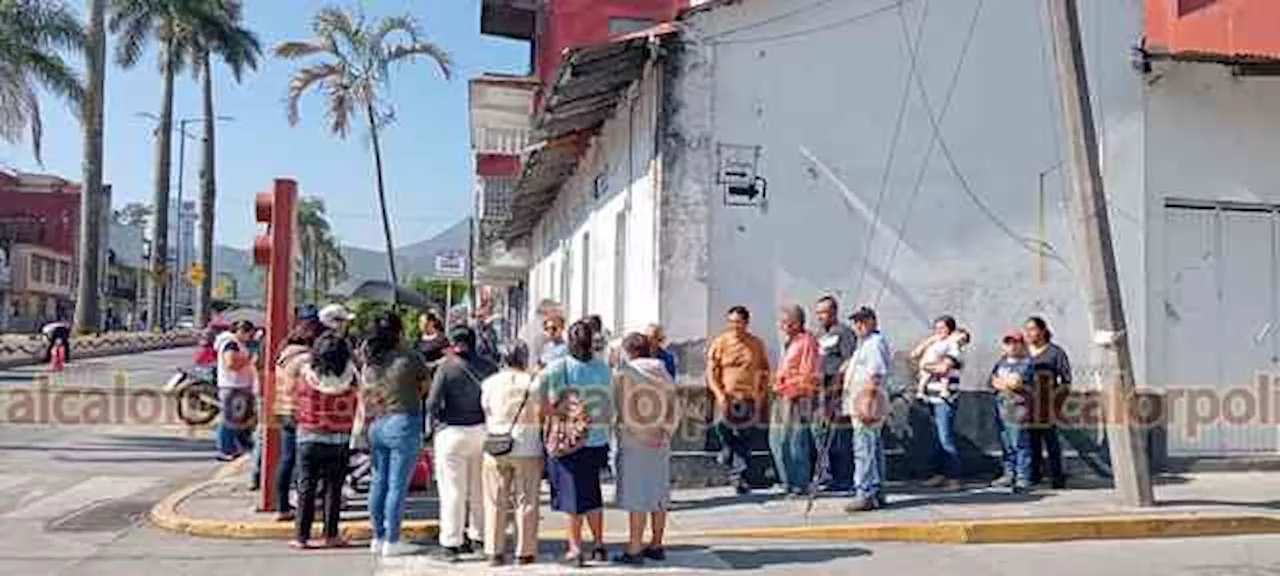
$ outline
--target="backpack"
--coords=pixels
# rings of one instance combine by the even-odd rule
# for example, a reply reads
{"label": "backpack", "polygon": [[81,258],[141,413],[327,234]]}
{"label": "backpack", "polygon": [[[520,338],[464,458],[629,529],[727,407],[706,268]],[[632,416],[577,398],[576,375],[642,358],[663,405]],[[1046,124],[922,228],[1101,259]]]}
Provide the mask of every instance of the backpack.
{"label": "backpack", "polygon": [[576,389],[569,385],[568,378],[569,371],[567,364],[562,363],[567,388],[559,394],[552,405],[544,434],[544,446],[551,457],[562,458],[568,456],[584,448],[591,421],[587,408]]}

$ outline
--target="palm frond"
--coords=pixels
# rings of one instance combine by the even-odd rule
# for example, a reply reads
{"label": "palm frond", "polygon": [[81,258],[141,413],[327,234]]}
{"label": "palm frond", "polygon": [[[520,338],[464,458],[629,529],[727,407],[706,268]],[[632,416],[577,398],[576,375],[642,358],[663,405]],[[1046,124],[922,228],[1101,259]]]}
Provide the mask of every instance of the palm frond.
{"label": "palm frond", "polygon": [[405,60],[412,61],[423,55],[434,61],[446,79],[451,79],[453,63],[450,55],[444,49],[433,43],[425,41],[417,41],[410,44],[395,45],[387,49],[385,58],[387,63],[393,63]]}
{"label": "palm frond", "polygon": [[380,19],[369,37],[369,45],[376,47],[383,46],[388,36],[394,33],[399,32],[407,35],[411,41],[416,42],[421,34],[420,29],[413,16],[407,15],[391,16]]}
{"label": "palm frond", "polygon": [[286,98],[287,119],[290,125],[296,125],[299,119],[298,102],[302,95],[315,84],[323,80],[337,76],[341,73],[341,68],[338,64],[326,62],[306,67],[297,71],[291,79],[288,88]]}
{"label": "palm frond", "polygon": [[326,91],[328,105],[326,111],[326,117],[329,121],[331,131],[344,139],[350,131],[350,119],[354,112],[354,106],[358,103],[356,99],[352,97],[352,91],[349,86],[339,79],[335,78],[327,82]]}
{"label": "palm frond", "polygon": [[286,41],[276,46],[273,51],[274,56],[285,59],[298,59],[318,54],[331,53],[333,50],[332,46],[328,45],[327,40],[307,40],[305,41]]}

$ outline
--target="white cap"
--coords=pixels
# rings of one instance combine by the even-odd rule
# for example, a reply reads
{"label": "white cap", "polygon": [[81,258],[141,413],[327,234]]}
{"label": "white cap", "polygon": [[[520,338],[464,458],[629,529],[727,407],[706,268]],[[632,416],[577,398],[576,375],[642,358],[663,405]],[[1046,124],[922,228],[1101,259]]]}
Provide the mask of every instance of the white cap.
{"label": "white cap", "polygon": [[353,313],[344,306],[340,304],[330,304],[321,309],[318,315],[319,321],[328,328],[337,328],[340,323],[352,320],[354,317]]}

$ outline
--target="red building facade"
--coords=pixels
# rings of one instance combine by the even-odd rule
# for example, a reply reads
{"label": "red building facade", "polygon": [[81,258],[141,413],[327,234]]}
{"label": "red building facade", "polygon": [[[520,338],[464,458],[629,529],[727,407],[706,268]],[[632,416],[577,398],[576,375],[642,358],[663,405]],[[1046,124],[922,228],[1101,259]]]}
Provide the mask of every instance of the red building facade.
{"label": "red building facade", "polygon": [[1237,61],[1243,62],[1280,59],[1280,5],[1276,0],[1147,0],[1145,12],[1145,49],[1151,54],[1190,59]]}

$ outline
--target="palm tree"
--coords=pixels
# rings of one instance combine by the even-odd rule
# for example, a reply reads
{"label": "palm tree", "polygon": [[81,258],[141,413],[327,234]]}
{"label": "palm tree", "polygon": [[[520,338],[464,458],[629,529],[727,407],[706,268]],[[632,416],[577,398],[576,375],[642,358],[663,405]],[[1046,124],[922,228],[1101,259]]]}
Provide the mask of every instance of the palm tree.
{"label": "palm tree", "polygon": [[116,61],[128,69],[138,63],[148,41],[153,39],[159,46],[159,65],[162,78],[162,95],[158,126],[155,134],[156,146],[153,205],[156,209],[151,228],[152,247],[149,265],[152,289],[148,290],[147,317],[149,328],[159,328],[168,274],[166,269],[168,250],[167,244],[173,125],[174,79],[190,59],[190,43],[184,41],[192,36],[192,30],[223,30],[218,37],[231,37],[226,14],[217,0],[111,0],[110,30],[119,35],[116,46]]}
{"label": "palm tree", "polygon": [[200,173],[199,234],[199,251],[202,267],[206,272],[197,289],[196,324],[201,327],[208,321],[213,279],[213,261],[216,194],[215,153],[215,126],[216,120],[213,91],[212,62],[214,56],[219,57],[228,67],[238,84],[246,70],[256,70],[258,58],[261,54],[260,42],[253,32],[241,26],[243,12],[240,0],[214,0],[225,19],[225,25],[214,28],[191,29],[194,33],[187,39],[202,87],[203,105],[203,128],[202,157]]}
{"label": "palm tree", "polygon": [[68,52],[78,55],[83,53],[87,42],[84,30],[76,15],[62,2],[46,0],[0,0],[0,140],[13,144],[22,142],[24,133],[29,130],[33,154],[37,162],[42,163],[42,147],[43,125],[38,93],[40,89],[63,99],[78,110],[85,98],[85,89],[73,68],[63,58],[61,53]]}
{"label": "palm tree", "polygon": [[[308,289],[315,293],[319,284],[317,275],[319,256],[326,238],[330,231],[330,226],[326,218],[324,201],[315,197],[305,197],[299,203],[297,220],[300,264],[297,269],[297,287],[296,291],[299,301],[306,300]],[[312,301],[318,301],[318,293]]]}
{"label": "palm tree", "polygon": [[88,80],[82,110],[82,118],[84,133],[82,170],[84,184],[81,196],[81,209],[77,298],[73,325],[82,335],[98,329],[100,320],[99,281],[102,261],[96,256],[104,249],[101,245],[101,227],[103,211],[110,209],[101,203],[103,186],[103,153],[105,61],[106,57],[105,18],[106,0],[89,0],[89,15],[85,57]]}
{"label": "palm tree", "polygon": [[[369,130],[373,152],[378,197],[391,282],[398,283],[392,234],[387,208],[379,131],[394,119],[394,109],[379,93],[388,85],[392,64],[412,61],[422,57],[433,60],[447,80],[452,76],[451,58],[442,48],[426,40],[411,15],[393,16],[371,21],[359,13],[353,14],[340,8],[326,6],[315,15],[312,22],[313,39],[283,42],[275,48],[275,55],[285,59],[324,58],[296,71],[288,86],[286,105],[288,121],[294,126],[299,120],[298,101],[311,88],[323,92],[326,99],[326,110],[331,132],[344,139],[349,134],[352,116],[364,115]],[[403,37],[399,42],[392,37]]]}

